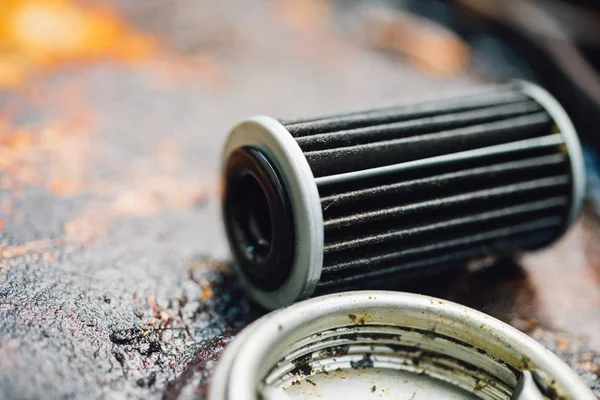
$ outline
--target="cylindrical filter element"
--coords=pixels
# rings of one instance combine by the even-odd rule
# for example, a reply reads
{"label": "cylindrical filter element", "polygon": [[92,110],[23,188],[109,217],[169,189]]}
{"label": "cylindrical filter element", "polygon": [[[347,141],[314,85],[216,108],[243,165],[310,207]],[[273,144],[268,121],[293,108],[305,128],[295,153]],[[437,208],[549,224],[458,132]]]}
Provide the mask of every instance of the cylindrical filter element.
{"label": "cylindrical filter element", "polygon": [[581,149],[574,127],[561,106],[542,88],[528,83],[516,82],[507,85],[488,87],[473,94],[414,104],[295,121],[279,120],[263,116],[251,118],[234,127],[225,146],[223,162],[223,207],[226,230],[235,260],[234,266],[252,297],[266,308],[276,308],[319,293],[361,288],[367,283],[421,275],[543,247],[558,238],[578,216],[584,195],[584,170]]}

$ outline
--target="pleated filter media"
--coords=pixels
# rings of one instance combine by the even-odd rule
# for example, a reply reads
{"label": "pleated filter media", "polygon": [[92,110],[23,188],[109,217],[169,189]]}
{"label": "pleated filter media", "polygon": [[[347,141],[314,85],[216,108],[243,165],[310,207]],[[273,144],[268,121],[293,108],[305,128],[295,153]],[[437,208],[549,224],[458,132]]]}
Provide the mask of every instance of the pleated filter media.
{"label": "pleated filter media", "polygon": [[261,116],[248,119],[234,127],[225,146],[223,162],[223,206],[225,226],[235,261],[234,266],[252,297],[266,308],[276,308],[318,293],[357,289],[380,282],[425,275],[543,247],[557,239],[577,217],[582,203],[585,179],[580,145],[575,131],[566,113],[551,95],[533,84],[518,82],[506,85],[489,87],[472,94],[438,100],[308,119],[282,120]]}

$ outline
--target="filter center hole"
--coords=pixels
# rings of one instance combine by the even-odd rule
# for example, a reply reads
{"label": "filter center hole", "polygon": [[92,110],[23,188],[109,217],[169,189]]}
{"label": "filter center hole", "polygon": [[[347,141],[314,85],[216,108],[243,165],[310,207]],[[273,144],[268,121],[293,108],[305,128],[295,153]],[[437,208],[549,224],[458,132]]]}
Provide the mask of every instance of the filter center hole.
{"label": "filter center hole", "polygon": [[240,181],[240,192],[244,194],[240,205],[240,209],[235,222],[242,233],[244,250],[245,256],[252,261],[256,261],[267,256],[270,251],[272,240],[272,222],[271,213],[265,193],[257,180],[251,175],[247,175]]}
{"label": "filter center hole", "polygon": [[289,276],[294,256],[294,233],[293,216],[287,195],[277,173],[270,162],[260,151],[249,148],[240,148],[232,153],[228,160],[225,173],[224,212],[226,229],[236,263],[243,275],[254,285],[262,290],[272,291],[280,287]]}

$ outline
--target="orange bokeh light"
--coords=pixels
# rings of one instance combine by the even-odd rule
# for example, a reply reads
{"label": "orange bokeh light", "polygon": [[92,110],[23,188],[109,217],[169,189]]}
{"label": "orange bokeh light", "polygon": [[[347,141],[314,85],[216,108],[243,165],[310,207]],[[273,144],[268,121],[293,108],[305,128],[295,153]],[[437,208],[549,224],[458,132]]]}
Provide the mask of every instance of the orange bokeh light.
{"label": "orange bokeh light", "polygon": [[67,63],[105,59],[116,59],[121,61],[132,62],[145,59],[152,51],[155,45],[153,40],[129,27],[114,11],[105,5],[74,0],[3,0],[0,4],[0,88],[13,87],[24,83],[32,75],[46,70],[51,67]]}

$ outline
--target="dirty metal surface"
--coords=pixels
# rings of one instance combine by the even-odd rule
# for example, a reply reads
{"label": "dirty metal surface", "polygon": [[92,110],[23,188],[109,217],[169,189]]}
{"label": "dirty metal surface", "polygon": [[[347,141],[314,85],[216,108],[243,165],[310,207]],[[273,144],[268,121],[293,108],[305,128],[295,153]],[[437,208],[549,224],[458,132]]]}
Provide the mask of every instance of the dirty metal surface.
{"label": "dirty metal surface", "polygon": [[[131,23],[159,40],[159,49],[146,59],[129,65],[110,59],[67,65],[39,74],[17,89],[0,93],[0,390],[3,398],[204,398],[211,372],[220,354],[240,329],[263,313],[242,294],[227,266],[229,256],[219,217],[218,163],[221,146],[230,125],[249,115],[299,116],[407,99],[476,84],[477,80],[465,73],[451,78],[429,75],[400,60],[367,48],[354,32],[330,23],[331,11],[320,1],[275,2],[163,0],[137,2],[113,0]],[[456,273],[450,278],[421,283],[408,289],[460,302],[500,318],[536,338],[572,366],[600,396],[600,230],[594,213],[587,210],[574,229],[552,248],[523,258],[521,262],[475,273]],[[353,17],[343,16],[344,26],[356,22]]]}

